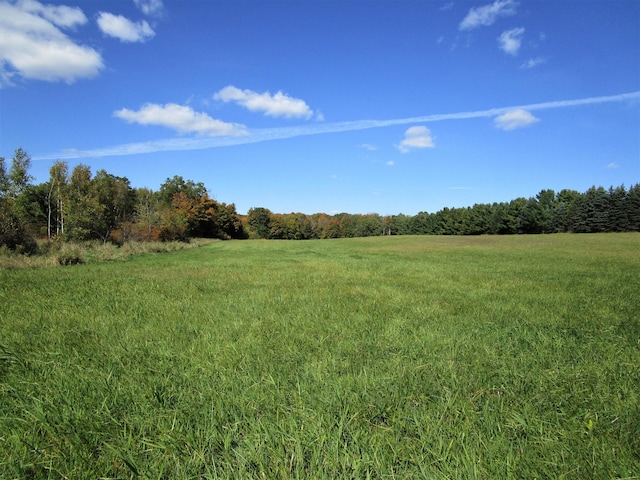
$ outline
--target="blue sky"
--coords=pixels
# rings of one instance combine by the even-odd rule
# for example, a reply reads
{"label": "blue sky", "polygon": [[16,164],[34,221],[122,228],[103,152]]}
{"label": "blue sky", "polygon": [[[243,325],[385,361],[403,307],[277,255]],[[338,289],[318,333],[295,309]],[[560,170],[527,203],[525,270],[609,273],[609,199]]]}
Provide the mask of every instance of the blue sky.
{"label": "blue sky", "polygon": [[33,159],[31,172],[38,183],[46,181],[52,162],[58,159],[127,177],[133,186],[156,189],[174,174],[205,184],[216,200],[236,204],[239,214],[253,207],[265,207],[275,212],[408,214],[533,196],[543,188],[587,190],[591,185],[614,186],[640,183],[640,4],[637,0],[589,1],[549,1],[275,0],[104,0],[70,1],[0,0],[0,155],[9,160],[18,146],[28,151]]}

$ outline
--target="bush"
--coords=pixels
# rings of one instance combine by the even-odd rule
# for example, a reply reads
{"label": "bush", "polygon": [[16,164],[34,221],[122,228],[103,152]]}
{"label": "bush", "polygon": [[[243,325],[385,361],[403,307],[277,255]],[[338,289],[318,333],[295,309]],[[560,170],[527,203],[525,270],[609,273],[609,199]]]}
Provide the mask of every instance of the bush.
{"label": "bush", "polygon": [[65,266],[81,264],[85,263],[85,261],[82,248],[76,245],[64,245],[54,256],[56,262],[60,265]]}
{"label": "bush", "polygon": [[5,246],[10,250],[20,254],[29,255],[38,252],[38,246],[33,236],[27,232],[23,223],[12,208],[13,202],[8,200],[2,200],[0,203],[0,247]]}

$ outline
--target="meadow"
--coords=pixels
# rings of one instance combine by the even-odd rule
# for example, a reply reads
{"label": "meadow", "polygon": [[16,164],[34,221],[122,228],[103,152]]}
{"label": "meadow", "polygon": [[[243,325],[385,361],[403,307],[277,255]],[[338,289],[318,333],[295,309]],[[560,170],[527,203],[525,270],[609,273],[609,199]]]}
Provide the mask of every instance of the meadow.
{"label": "meadow", "polygon": [[464,479],[559,478],[567,479],[640,478],[640,234],[626,234],[448,237],[419,236],[297,241],[225,241],[187,250],[62,267],[0,271],[0,478],[199,479],[232,478]]}

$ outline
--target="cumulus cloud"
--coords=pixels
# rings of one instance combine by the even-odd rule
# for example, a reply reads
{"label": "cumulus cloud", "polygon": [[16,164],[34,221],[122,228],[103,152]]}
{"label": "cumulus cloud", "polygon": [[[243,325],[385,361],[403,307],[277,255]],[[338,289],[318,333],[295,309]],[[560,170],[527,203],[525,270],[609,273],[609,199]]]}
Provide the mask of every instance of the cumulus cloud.
{"label": "cumulus cloud", "polygon": [[233,102],[251,111],[255,111],[262,112],[266,115],[274,117],[284,117],[289,118],[298,117],[309,118],[313,115],[313,111],[309,107],[303,100],[294,98],[287,95],[280,91],[273,95],[268,92],[258,93],[248,89],[241,90],[233,86],[227,86],[214,94],[213,99],[224,102]]}
{"label": "cumulus cloud", "polygon": [[122,42],[132,43],[137,42],[143,42],[153,37],[155,33],[146,21],[135,23],[123,16],[100,11],[97,18],[97,23],[100,29],[104,34],[118,39]]}
{"label": "cumulus cloud", "polygon": [[164,6],[162,0],[134,0],[136,7],[144,14],[148,16],[157,17],[162,16],[164,10]]}
{"label": "cumulus cloud", "polygon": [[16,6],[20,8],[24,11],[36,14],[56,25],[63,28],[72,28],[78,25],[86,24],[87,19],[82,10],[76,7],[70,7],[62,5],[58,6],[52,5],[44,5],[34,0],[23,0],[16,3]]}
{"label": "cumulus cloud", "polygon": [[502,33],[498,40],[501,51],[502,50],[506,53],[511,55],[516,56],[521,46],[522,38],[524,34],[525,30],[524,28],[516,28],[509,30]]}
{"label": "cumulus cloud", "polygon": [[504,114],[497,116],[494,120],[494,125],[498,128],[509,131],[530,125],[539,121],[540,120],[526,110],[521,108],[517,108],[506,112]]}
{"label": "cumulus cloud", "polygon": [[61,29],[73,29],[88,22],[82,10],[76,7],[44,5],[34,0],[22,0],[15,3],[0,2],[0,80],[3,85],[10,85],[12,77],[17,75],[27,79],[33,79],[47,81],[62,81],[71,83],[80,78],[90,78],[96,76],[104,68],[103,59],[97,51],[89,47],[77,44],[64,33]]}
{"label": "cumulus cloud", "polygon": [[397,147],[402,153],[407,153],[415,149],[433,148],[435,146],[429,128],[422,126],[412,126],[406,130],[405,137]]}
{"label": "cumulus cloud", "polygon": [[134,111],[124,108],[115,112],[114,115],[130,123],[136,123],[142,125],[153,125],[166,127],[182,133],[195,133],[206,136],[240,136],[248,134],[245,126],[239,124],[229,123],[214,119],[204,113],[194,111],[189,107],[170,103],[165,105],[151,104],[145,104],[139,111]]}
{"label": "cumulus cloud", "polygon": [[459,29],[463,31],[474,29],[481,26],[488,26],[493,24],[498,17],[514,15],[518,4],[515,0],[497,0],[491,4],[479,7],[475,7],[471,8],[466,16],[459,25]]}

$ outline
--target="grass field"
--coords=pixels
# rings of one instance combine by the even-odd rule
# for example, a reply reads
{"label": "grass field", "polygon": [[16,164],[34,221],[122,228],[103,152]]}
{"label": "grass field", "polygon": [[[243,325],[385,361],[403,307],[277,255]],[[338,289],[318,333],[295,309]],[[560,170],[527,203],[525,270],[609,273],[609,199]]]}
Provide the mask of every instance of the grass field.
{"label": "grass field", "polygon": [[110,478],[189,479],[210,478],[489,479],[530,478],[579,479],[640,478],[640,234],[450,237],[395,237],[288,242],[268,241],[217,242],[200,248],[69,267],[0,271],[0,478]]}

